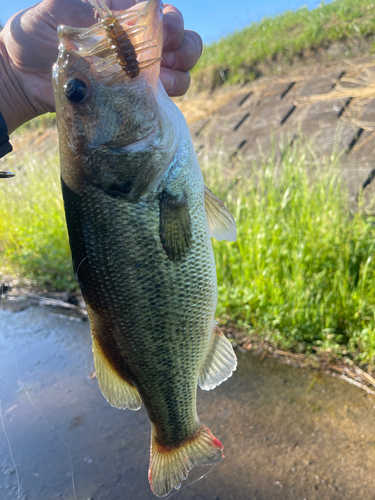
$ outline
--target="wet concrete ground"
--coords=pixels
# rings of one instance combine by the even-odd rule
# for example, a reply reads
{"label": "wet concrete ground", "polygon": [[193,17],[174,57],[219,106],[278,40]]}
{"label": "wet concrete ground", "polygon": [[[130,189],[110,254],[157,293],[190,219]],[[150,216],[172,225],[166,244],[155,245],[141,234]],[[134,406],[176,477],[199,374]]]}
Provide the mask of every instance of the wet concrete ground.
{"label": "wet concrete ground", "polygon": [[[74,499],[70,453],[73,467],[77,500],[145,500],[154,498],[147,481],[150,429],[145,411],[133,412],[114,409],[103,398],[95,380],[90,379],[93,366],[88,322],[57,315],[42,307],[34,307],[19,313],[0,311],[0,389],[1,415],[4,427],[0,426],[0,498],[30,500]],[[239,366],[233,377],[212,392],[199,391],[198,410],[201,419],[224,444],[226,458],[203,479],[176,494],[174,498],[200,500],[230,500],[255,499],[259,500],[370,499],[375,497],[375,399],[338,379],[283,365],[267,359],[263,362],[252,355],[238,352]],[[188,483],[205,473],[202,467],[190,472]],[[18,472],[13,466],[10,450]],[[20,484],[17,488],[17,473]]]}

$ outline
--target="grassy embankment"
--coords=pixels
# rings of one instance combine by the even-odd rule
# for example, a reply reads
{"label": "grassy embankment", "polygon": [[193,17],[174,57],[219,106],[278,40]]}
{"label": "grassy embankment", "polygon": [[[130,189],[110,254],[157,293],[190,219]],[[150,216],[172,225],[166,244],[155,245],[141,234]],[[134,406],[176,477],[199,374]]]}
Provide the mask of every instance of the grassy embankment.
{"label": "grassy embankment", "polygon": [[[217,262],[219,289],[218,317],[224,321],[230,319],[259,334],[275,341],[283,348],[308,351],[314,348],[330,349],[340,355],[350,355],[356,360],[372,364],[375,353],[375,288],[373,255],[375,248],[375,219],[361,211],[351,213],[347,204],[347,197],[339,176],[339,157],[331,159],[325,166],[306,146],[297,145],[277,162],[271,157],[249,176],[249,165],[237,164],[230,173],[223,171],[228,159],[218,151],[201,162],[209,186],[226,201],[238,223],[238,239],[236,243],[214,243]],[[10,155],[2,161],[1,168],[17,171],[17,178],[0,181],[0,263],[6,276],[24,277],[41,286],[51,286],[57,289],[72,289],[76,286],[72,272],[59,183],[57,150],[41,153],[37,151]],[[233,61],[228,79],[239,82],[250,68],[249,59],[237,59],[238,54],[250,54],[259,61],[279,53],[286,57],[293,48],[295,55],[309,45],[307,34],[322,45],[340,37],[340,31],[346,36],[367,35],[374,23],[369,1],[350,2],[343,0],[310,12],[305,10],[287,14],[267,21],[266,29],[259,23],[208,48],[200,66],[210,63],[213,52],[224,61]],[[305,19],[304,28],[292,30],[292,17]],[[221,56],[216,47],[220,45],[230,51]],[[348,21],[356,10],[358,19],[351,25]],[[44,128],[46,118],[31,126]],[[28,133],[28,127],[24,127],[18,134]],[[254,43],[245,49],[249,37]],[[333,25],[329,30],[324,21]],[[343,15],[346,23],[339,21]]]}
{"label": "grassy embankment", "polygon": [[254,23],[244,29],[224,37],[217,42],[206,46],[202,56],[193,72],[193,79],[197,90],[211,88],[221,85],[224,81],[228,83],[242,83],[252,80],[262,73],[265,65],[276,62],[276,66],[283,67],[283,63],[289,64],[327,47],[334,42],[341,41],[348,44],[348,51],[342,56],[349,57],[358,40],[368,39],[373,40],[375,29],[375,6],[373,0],[337,0],[331,3],[310,11],[306,8],[302,8],[294,12],[289,12]]}

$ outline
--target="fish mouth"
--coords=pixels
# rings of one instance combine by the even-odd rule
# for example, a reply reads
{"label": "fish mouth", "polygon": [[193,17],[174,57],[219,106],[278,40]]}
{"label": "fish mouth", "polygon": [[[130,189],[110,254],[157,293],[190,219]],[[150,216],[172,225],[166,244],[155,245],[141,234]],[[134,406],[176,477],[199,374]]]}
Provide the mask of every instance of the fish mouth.
{"label": "fish mouth", "polygon": [[[83,58],[90,64],[90,74],[96,79],[105,85],[113,86],[119,84],[123,85],[140,78],[145,79],[155,92],[160,71],[160,65],[163,43],[163,29],[162,25],[163,7],[161,0],[151,0],[137,4],[125,11],[111,12],[101,0],[97,0],[95,4],[101,21],[90,28],[74,28],[62,25],[58,26],[58,35],[60,42],[60,54],[69,52]],[[116,35],[110,29],[111,21],[114,21],[116,28]],[[136,68],[137,75],[133,70]]]}

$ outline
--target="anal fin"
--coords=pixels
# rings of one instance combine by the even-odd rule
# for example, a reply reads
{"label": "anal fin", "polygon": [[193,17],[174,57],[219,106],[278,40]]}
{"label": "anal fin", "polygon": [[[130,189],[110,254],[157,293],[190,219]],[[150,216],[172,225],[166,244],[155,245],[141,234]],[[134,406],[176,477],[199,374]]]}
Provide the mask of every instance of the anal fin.
{"label": "anal fin", "polygon": [[154,494],[159,497],[166,496],[173,488],[179,489],[182,481],[186,479],[189,471],[195,466],[212,465],[220,461],[224,458],[222,444],[211,432],[206,426],[198,422],[198,427],[193,436],[175,446],[162,446],[157,443],[157,439],[155,426],[151,423],[151,454],[149,472],[149,480],[151,488]]}
{"label": "anal fin", "polygon": [[121,377],[112,366],[105,356],[97,341],[93,337],[93,351],[96,374],[101,392],[107,401],[113,406],[120,409],[124,409],[137,410],[141,407],[142,401],[137,389],[131,384]]}
{"label": "anal fin", "polygon": [[216,325],[213,330],[211,346],[200,370],[198,377],[198,384],[202,390],[211,390],[229,378],[237,366],[237,360],[232,346],[228,339],[224,335]]}

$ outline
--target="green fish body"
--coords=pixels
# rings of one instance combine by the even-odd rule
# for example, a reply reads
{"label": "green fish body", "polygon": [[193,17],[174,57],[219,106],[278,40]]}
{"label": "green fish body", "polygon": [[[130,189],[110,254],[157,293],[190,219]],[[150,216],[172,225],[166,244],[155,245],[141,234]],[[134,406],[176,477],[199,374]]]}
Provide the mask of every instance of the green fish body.
{"label": "green fish body", "polygon": [[[222,445],[199,420],[196,413],[196,384],[207,390],[213,388],[231,375],[236,366],[236,359],[229,341],[221,334],[214,320],[217,298],[216,275],[211,236],[235,240],[235,224],[222,202],[205,187],[187,125],[178,109],[166,95],[158,79],[159,65],[151,64],[135,78],[113,81],[113,70],[98,72],[92,61],[104,59],[102,54],[88,54],[93,42],[84,30],[60,27],[60,54],[54,69],[54,85],[60,144],[62,189],[74,269],[86,303],[91,327],[96,374],[102,392],[110,404],[119,408],[136,410],[144,403],[151,423],[152,437],[149,476],[151,487],[156,495],[165,496],[173,487],[178,488],[192,466],[214,464],[222,459]],[[156,57],[161,52],[162,14],[160,0],[150,0],[139,17],[138,24],[147,26],[157,44]],[[155,48],[150,48],[145,57],[155,56]],[[108,59],[108,47],[104,47],[104,54]]]}

